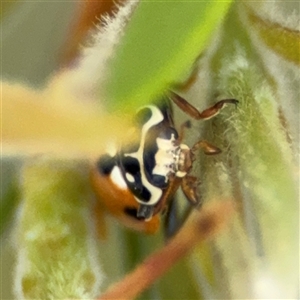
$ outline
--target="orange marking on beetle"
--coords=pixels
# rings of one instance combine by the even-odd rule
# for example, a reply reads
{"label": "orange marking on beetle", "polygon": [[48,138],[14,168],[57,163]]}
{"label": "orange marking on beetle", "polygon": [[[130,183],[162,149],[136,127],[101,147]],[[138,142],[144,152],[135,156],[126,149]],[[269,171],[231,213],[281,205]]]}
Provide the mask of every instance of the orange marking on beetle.
{"label": "orange marking on beetle", "polygon": [[124,189],[118,188],[109,176],[100,174],[94,164],[91,170],[90,176],[91,180],[92,186],[97,196],[101,202],[98,204],[101,206],[108,211],[112,215],[119,219],[122,223],[132,229],[143,232],[147,234],[154,234],[159,229],[160,225],[160,219],[159,215],[153,216],[152,219],[146,222],[143,220],[138,220],[125,214],[124,210],[126,207],[133,208],[137,210],[139,205],[132,194],[128,189]]}

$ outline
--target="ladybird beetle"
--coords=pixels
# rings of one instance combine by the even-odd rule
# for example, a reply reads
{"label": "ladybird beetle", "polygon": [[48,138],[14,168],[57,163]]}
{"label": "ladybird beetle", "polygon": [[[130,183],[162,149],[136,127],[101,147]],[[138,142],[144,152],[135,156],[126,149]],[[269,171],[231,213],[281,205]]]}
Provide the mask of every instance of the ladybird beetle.
{"label": "ladybird beetle", "polygon": [[221,151],[204,140],[199,141],[191,148],[182,143],[184,129],[189,126],[189,122],[185,122],[178,132],[174,126],[170,101],[174,102],[177,106],[194,119],[208,119],[218,114],[225,104],[237,104],[238,100],[232,99],[222,100],[205,110],[200,112],[183,98],[173,92],[169,93],[157,102],[140,108],[135,116],[133,136],[137,137],[137,142],[119,145],[100,157],[96,164],[92,167],[91,178],[92,184],[96,194],[109,212],[130,228],[147,233],[154,233],[158,230],[160,223],[160,212],[164,211],[168,202],[180,186],[189,203],[196,205],[200,202],[197,192],[198,179],[190,174],[194,159],[194,154],[198,149],[202,148],[206,154],[215,154]]}

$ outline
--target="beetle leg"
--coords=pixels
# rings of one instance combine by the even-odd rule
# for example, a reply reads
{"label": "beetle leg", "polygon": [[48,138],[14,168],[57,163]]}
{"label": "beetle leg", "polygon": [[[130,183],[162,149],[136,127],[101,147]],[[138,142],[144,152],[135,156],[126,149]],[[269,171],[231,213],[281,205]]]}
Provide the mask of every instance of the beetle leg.
{"label": "beetle leg", "polygon": [[[195,64],[195,65],[190,75],[185,82],[175,84],[174,87],[174,88],[179,90],[184,91],[188,90],[195,82],[197,79],[199,71],[199,66]],[[198,61],[198,58],[197,59]]]}
{"label": "beetle leg", "polygon": [[194,206],[199,204],[200,203],[200,199],[197,192],[197,189],[199,182],[197,178],[197,177],[190,175],[186,175],[186,176],[182,178],[181,188],[188,201]]}
{"label": "beetle leg", "polygon": [[203,149],[205,154],[208,155],[213,155],[218,154],[222,152],[219,148],[211,144],[204,140],[200,140],[191,148],[191,152],[194,153],[198,150],[201,149]]}
{"label": "beetle leg", "polygon": [[165,230],[165,237],[166,241],[167,241],[176,234],[186,221],[191,213],[192,209],[195,209],[195,205],[198,209],[201,205],[201,199],[198,195],[197,190],[199,183],[198,179],[195,176],[187,175],[181,179],[181,187],[184,194],[187,199],[192,206],[188,205],[185,209],[185,211],[179,214],[178,207],[178,202],[172,197],[167,208],[164,222]]}
{"label": "beetle leg", "polygon": [[165,228],[164,232],[164,236],[166,241],[173,236],[174,236],[180,227],[180,222],[178,214],[178,204],[174,196],[169,200],[169,204],[166,210],[166,214],[164,220],[164,228]]}
{"label": "beetle leg", "polygon": [[210,119],[218,114],[224,106],[226,104],[233,104],[237,105],[238,104],[238,100],[232,99],[226,99],[219,101],[212,106],[208,108],[201,112],[200,112],[192,105],[183,98],[177,94],[173,92],[170,92],[171,97],[170,97],[173,102],[182,110],[187,114],[193,118],[197,120],[203,119],[204,120]]}
{"label": "beetle leg", "polygon": [[153,215],[154,215],[162,211],[166,208],[167,208],[167,204],[179,187],[180,187],[182,178],[176,177],[177,176],[172,176],[169,178],[170,182],[167,188],[164,190],[163,195],[161,199],[157,204],[155,207]]}

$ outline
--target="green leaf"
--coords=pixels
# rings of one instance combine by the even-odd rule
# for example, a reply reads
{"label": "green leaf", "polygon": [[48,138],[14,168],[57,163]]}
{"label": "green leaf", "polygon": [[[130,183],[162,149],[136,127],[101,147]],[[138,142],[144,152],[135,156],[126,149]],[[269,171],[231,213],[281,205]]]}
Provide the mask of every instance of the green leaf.
{"label": "green leaf", "polygon": [[92,241],[93,237],[90,225],[88,205],[91,196],[88,183],[88,165],[74,161],[42,159],[35,159],[33,164],[28,163],[23,172],[23,184],[22,188],[24,200],[22,208],[18,230],[18,259],[15,282],[18,299],[63,299],[67,298],[80,299],[94,298],[99,292],[99,285],[102,280],[102,275],[95,259],[95,249]]}
{"label": "green leaf", "polygon": [[197,57],[205,48],[212,33],[229,8],[231,1],[218,2],[212,1],[198,1],[194,2],[168,1],[159,2],[155,1],[142,1],[136,9],[126,29],[124,38],[117,50],[111,65],[111,72],[107,87],[108,97],[111,101],[112,106],[119,105],[123,107],[127,105],[135,107],[147,103],[166,89],[168,85],[179,79],[191,66]]}
{"label": "green leaf", "polygon": [[1,166],[1,188],[0,211],[0,235],[2,235],[8,227],[12,224],[14,213],[16,210],[19,198],[19,192],[18,179],[20,163],[20,159],[12,158],[2,157]]}
{"label": "green leaf", "polygon": [[12,219],[14,211],[15,211],[17,203],[18,203],[19,195],[19,191],[16,183],[14,180],[9,186],[3,198],[1,199],[0,204],[1,213],[0,224],[0,235],[2,235]]}

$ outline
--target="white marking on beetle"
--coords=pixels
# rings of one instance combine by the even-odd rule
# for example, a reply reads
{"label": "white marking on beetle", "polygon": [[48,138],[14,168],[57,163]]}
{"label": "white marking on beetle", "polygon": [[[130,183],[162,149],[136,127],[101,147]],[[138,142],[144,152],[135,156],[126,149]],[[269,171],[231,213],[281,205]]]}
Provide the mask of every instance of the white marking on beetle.
{"label": "white marking on beetle", "polygon": [[119,167],[115,166],[112,170],[110,174],[110,177],[113,183],[121,189],[126,190],[127,188],[126,182],[125,182],[120,169]]}
{"label": "white marking on beetle", "polygon": [[141,174],[141,179],[142,183],[150,192],[151,196],[148,202],[145,203],[145,202],[141,200],[136,197],[135,198],[139,203],[147,205],[153,205],[157,203],[160,199],[162,195],[162,190],[152,185],[147,179],[144,168],[144,164],[143,157],[146,135],[150,128],[158,124],[162,121],[163,121],[163,115],[159,109],[155,106],[153,105],[149,105],[142,108],[148,108],[152,111],[152,115],[150,119],[143,125],[141,132],[141,138],[139,147],[137,151],[133,153],[127,154],[125,154],[125,156],[129,156],[135,158],[139,161]]}
{"label": "white marking on beetle", "polygon": [[174,156],[178,146],[175,146],[174,143],[175,139],[174,134],[172,134],[170,139],[157,138],[156,141],[158,147],[158,151],[155,155],[155,166],[152,172],[152,174],[160,175],[165,177],[165,182],[169,181],[168,180],[168,175],[171,173],[175,173],[175,158]]}
{"label": "white marking on beetle", "polygon": [[136,181],[135,180],[133,176],[129,173],[126,173],[125,175],[127,180],[132,183]]}
{"label": "white marking on beetle", "polygon": [[187,145],[183,144],[180,144],[178,153],[176,157],[175,156],[176,163],[175,161],[176,169],[176,176],[181,178],[185,176],[188,173],[184,171],[180,171],[180,166],[185,166],[185,156],[184,154],[186,150],[190,151],[190,149]]}

